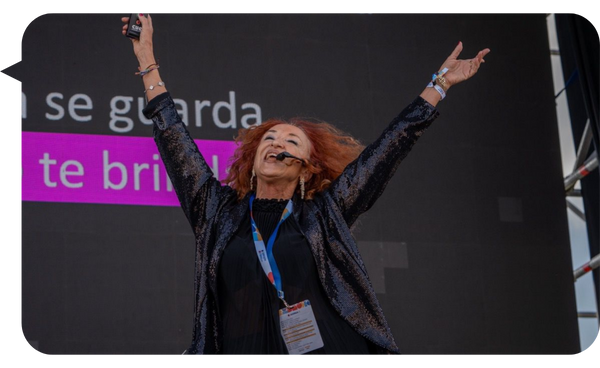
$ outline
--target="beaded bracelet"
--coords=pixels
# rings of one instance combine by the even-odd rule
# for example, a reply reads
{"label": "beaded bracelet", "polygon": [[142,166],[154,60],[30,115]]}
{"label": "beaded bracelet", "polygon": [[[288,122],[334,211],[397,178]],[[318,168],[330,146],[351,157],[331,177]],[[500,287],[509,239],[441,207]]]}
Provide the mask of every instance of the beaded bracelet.
{"label": "beaded bracelet", "polygon": [[155,70],[159,69],[160,66],[158,64],[154,64],[143,70],[135,73],[135,74],[143,77],[146,73],[147,74],[152,71]]}

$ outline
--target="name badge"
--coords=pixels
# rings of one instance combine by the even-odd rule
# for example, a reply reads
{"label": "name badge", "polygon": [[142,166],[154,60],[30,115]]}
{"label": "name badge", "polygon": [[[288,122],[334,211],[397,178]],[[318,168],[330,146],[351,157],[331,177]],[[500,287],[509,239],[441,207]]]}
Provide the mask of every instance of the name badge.
{"label": "name badge", "polygon": [[324,346],[309,299],[305,301],[295,304],[287,308],[283,308],[279,310],[281,334],[286,344],[289,354],[303,354],[315,350]]}

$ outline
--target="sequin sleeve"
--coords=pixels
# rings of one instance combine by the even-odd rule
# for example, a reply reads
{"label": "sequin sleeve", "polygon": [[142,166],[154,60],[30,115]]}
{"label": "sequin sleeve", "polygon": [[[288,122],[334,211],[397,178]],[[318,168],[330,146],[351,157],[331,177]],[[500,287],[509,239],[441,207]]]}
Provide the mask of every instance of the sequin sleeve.
{"label": "sequin sleeve", "polygon": [[206,162],[181,119],[176,109],[170,94],[166,92],[152,99],[143,111],[145,116],[153,121],[154,125],[153,132],[155,142],[186,217],[193,227],[204,217],[211,217],[216,210],[218,201],[223,191],[231,189],[220,184],[214,177],[212,171]]}
{"label": "sequin sleeve", "polygon": [[401,162],[407,155],[417,140],[439,114],[435,108],[421,97],[418,97],[410,104],[390,123],[377,140],[367,146],[357,159],[348,165],[342,174],[332,184],[326,191],[340,208],[348,226],[351,226],[358,217],[372,206],[382,193]]}

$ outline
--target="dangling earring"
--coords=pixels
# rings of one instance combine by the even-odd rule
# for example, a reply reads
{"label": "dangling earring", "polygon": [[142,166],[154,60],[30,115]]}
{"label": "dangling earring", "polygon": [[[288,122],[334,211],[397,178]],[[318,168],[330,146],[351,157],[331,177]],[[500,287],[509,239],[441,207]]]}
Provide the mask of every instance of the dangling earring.
{"label": "dangling earring", "polygon": [[255,177],[255,172],[253,168],[252,170],[252,175],[250,181],[250,191],[254,190],[253,189],[253,181]]}
{"label": "dangling earring", "polygon": [[300,177],[300,183],[299,181],[301,194],[301,199],[304,199],[305,193],[305,180],[303,176]]}

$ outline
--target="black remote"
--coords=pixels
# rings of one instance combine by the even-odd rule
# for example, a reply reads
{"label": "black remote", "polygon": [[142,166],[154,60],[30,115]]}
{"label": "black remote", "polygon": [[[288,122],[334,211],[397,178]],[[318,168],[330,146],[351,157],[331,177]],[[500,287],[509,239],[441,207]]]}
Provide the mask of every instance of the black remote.
{"label": "black remote", "polygon": [[131,14],[129,20],[128,27],[126,32],[126,36],[130,38],[139,40],[140,34],[142,29],[138,14]]}

